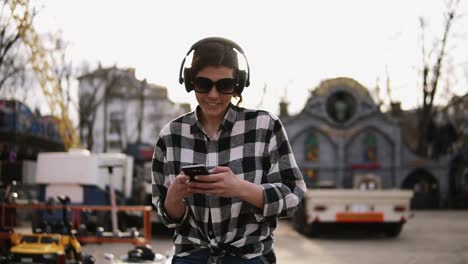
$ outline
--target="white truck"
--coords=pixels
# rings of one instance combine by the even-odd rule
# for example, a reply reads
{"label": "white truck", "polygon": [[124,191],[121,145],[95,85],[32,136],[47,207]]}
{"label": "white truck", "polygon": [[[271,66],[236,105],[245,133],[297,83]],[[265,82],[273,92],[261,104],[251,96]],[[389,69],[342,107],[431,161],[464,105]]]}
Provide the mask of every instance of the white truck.
{"label": "white truck", "polygon": [[386,190],[380,189],[380,178],[362,180],[364,179],[355,178],[355,189],[310,189],[306,192],[302,203],[293,219],[293,223],[296,230],[306,235],[313,237],[331,231],[348,231],[356,229],[360,230],[376,232],[382,232],[389,237],[397,237],[400,233],[405,222],[411,217],[410,206],[410,201],[413,195],[411,190],[390,189]]}
{"label": "white truck", "polygon": [[[120,153],[91,153],[87,150],[83,149],[72,149],[67,152],[49,152],[39,153],[37,161],[35,177],[34,181],[39,187],[39,201],[47,201],[61,195],[65,195],[69,197],[73,205],[111,205],[115,208],[115,205],[124,204],[131,197],[133,165],[133,158],[127,155]],[[115,210],[112,210],[112,228],[114,232],[117,227],[117,222]],[[97,221],[107,222],[110,218],[99,216],[93,216]],[[43,222],[47,214],[44,213],[39,215],[35,222],[39,221]],[[52,215],[53,220],[58,217]]]}
{"label": "white truck", "polygon": [[[65,194],[71,198],[72,203],[79,204],[98,205],[109,204],[108,197],[106,190],[112,188],[126,199],[130,198],[131,194],[132,182],[133,160],[131,157],[121,153],[91,153],[87,150],[83,149],[72,149],[67,152],[49,152],[39,153],[36,166],[35,183],[45,187],[41,196],[43,200]],[[110,172],[108,168],[112,168]]]}

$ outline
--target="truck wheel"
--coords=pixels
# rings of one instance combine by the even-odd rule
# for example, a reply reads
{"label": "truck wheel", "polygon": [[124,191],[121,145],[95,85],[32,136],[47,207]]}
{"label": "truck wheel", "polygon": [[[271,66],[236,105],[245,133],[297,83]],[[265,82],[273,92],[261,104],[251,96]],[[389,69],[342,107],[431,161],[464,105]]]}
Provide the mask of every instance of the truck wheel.
{"label": "truck wheel", "polygon": [[295,215],[293,219],[293,225],[295,229],[296,230],[300,233],[310,237],[317,237],[319,232],[318,233],[318,228],[317,224],[311,224],[307,223],[307,216],[304,202],[301,202]]}
{"label": "truck wheel", "polygon": [[303,202],[302,201],[299,205],[297,210],[293,218],[293,226],[295,230],[299,232],[304,234],[304,227],[306,224],[306,216],[304,207],[305,207]]}
{"label": "truck wheel", "polygon": [[307,225],[307,235],[310,237],[318,237],[320,234],[320,230],[319,232],[320,226],[319,228],[319,223],[312,223]]}
{"label": "truck wheel", "polygon": [[391,224],[386,224],[384,228],[384,232],[387,237],[397,237],[400,233],[402,229],[402,224],[400,223],[389,223]]}

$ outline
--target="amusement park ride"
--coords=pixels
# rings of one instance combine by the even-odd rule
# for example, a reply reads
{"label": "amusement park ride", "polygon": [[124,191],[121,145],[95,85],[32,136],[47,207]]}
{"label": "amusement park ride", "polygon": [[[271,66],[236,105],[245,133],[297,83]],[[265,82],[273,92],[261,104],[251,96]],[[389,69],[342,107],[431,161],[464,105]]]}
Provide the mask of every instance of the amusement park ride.
{"label": "amusement park ride", "polygon": [[[44,203],[24,204],[11,203],[2,200],[1,211],[0,242],[0,264],[20,262],[24,261],[38,263],[93,263],[89,257],[82,256],[80,243],[132,243],[138,247],[142,247],[151,240],[151,206],[117,206],[114,188],[114,180],[112,176],[119,164],[106,164],[106,161],[113,160],[108,157],[90,154],[74,159],[70,156],[63,155],[69,152],[62,152],[63,160],[71,160],[75,166],[78,160],[86,159],[84,164],[93,164],[93,175],[84,176],[95,180],[95,186],[99,183],[108,191],[107,204],[87,204],[68,199],[66,201],[74,203],[57,205]],[[30,51],[30,62],[39,80],[42,91],[46,98],[52,115],[56,117],[57,125],[65,150],[81,147],[77,131],[70,118],[68,109],[58,81],[53,73],[48,56],[38,34],[32,24],[32,14],[29,1],[25,0],[8,0],[7,4],[10,8],[12,18],[16,22],[21,40]],[[74,184],[66,181],[72,176],[81,180],[83,175],[90,172],[84,167],[72,167],[67,168],[56,159],[56,168],[55,179],[47,179],[43,183],[45,193],[49,192],[49,197],[57,194],[57,190],[66,186],[67,191],[72,190],[71,194],[82,192],[81,196],[86,195],[84,185]],[[19,234],[14,231],[17,212],[25,209],[31,209],[35,212],[48,211],[55,215],[57,210],[62,210],[62,218],[57,229],[57,222],[47,223],[46,218],[41,218],[42,224],[46,223],[43,229],[33,227],[32,234]],[[121,212],[135,212],[141,216],[143,232],[139,232],[133,228],[131,232],[119,232],[117,224],[117,215]],[[101,216],[111,214],[112,232],[104,232],[100,227],[90,233],[83,218],[94,214]],[[102,170],[108,171],[107,182],[101,182]],[[44,169],[52,176],[53,169],[49,167]],[[38,158],[38,171],[41,165]],[[53,166],[49,161],[48,166]],[[53,184],[58,184],[54,189]],[[75,168],[76,170],[68,175]]]}

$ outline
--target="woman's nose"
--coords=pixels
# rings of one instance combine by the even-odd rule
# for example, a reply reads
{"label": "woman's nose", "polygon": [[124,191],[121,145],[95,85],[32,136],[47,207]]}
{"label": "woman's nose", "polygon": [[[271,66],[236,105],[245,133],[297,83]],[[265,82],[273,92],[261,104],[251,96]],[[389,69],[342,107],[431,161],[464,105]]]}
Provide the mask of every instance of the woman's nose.
{"label": "woman's nose", "polygon": [[215,84],[213,84],[209,92],[208,91],[208,96],[211,97],[219,97],[219,95],[220,95],[218,90],[217,89]]}

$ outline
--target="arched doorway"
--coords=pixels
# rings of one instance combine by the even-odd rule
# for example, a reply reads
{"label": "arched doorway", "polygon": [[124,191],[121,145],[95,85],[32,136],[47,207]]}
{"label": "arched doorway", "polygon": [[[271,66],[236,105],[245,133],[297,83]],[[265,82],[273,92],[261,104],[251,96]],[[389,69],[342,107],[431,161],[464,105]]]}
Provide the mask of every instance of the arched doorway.
{"label": "arched doorway", "polygon": [[413,190],[414,194],[411,203],[411,209],[434,209],[439,207],[439,184],[435,177],[426,170],[424,169],[417,169],[412,172],[407,176],[402,185],[402,189],[408,189]]}

